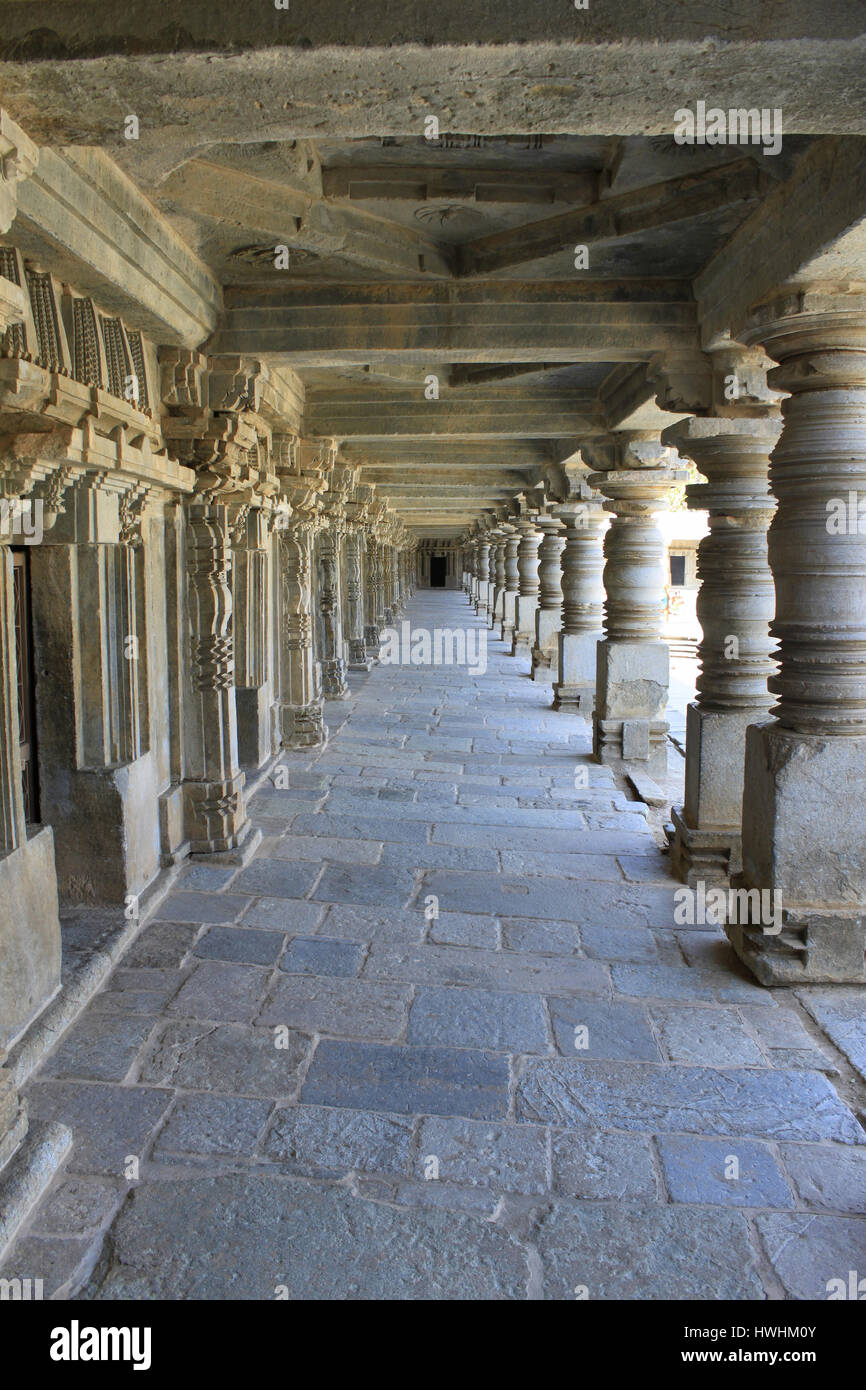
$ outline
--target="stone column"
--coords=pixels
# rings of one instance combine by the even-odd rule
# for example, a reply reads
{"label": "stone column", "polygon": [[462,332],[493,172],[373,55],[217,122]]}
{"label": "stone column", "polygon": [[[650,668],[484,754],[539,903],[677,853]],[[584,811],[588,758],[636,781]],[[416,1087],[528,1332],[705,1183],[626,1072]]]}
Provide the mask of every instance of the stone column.
{"label": "stone column", "polygon": [[493,554],[494,564],[494,582],[493,601],[489,616],[489,625],[491,629],[495,629],[502,621],[504,614],[504,600],[506,580],[505,575],[505,554],[507,533],[500,526],[495,533]]}
{"label": "stone column", "polygon": [[245,777],[239,766],[236,713],[233,609],[231,583],[232,556],[228,507],[216,500],[191,501],[187,509],[187,534],[192,655],[191,678],[191,718],[184,723],[187,760],[183,789],[186,831],[192,853],[230,855],[233,863],[242,846],[261,837],[247,817],[244,790]]}
{"label": "stone column", "polygon": [[272,754],[270,705],[272,696],[268,675],[268,626],[270,610],[270,593],[268,567],[269,528],[267,514],[260,508],[251,508],[244,503],[231,505],[229,512],[232,546],[232,573],[236,711],[238,731],[238,755],[241,766],[258,769]]}
{"label": "stone column", "polygon": [[317,558],[319,637],[319,644],[323,695],[326,700],[340,700],[349,698],[350,693],[346,684],[346,670],[343,639],[341,589],[341,541],[345,524],[342,516],[331,511],[320,533]]}
{"label": "stone column", "polygon": [[392,626],[395,620],[393,574],[394,552],[392,545],[387,541],[382,548],[383,607],[385,626]]}
{"label": "stone column", "polygon": [[669,687],[669,648],[662,638],[665,573],[665,545],[654,517],[665,508],[672,484],[685,479],[685,471],[668,466],[674,451],[660,447],[658,440],[642,439],[621,444],[621,460],[643,465],[613,468],[610,472],[591,474],[587,481],[610,500],[604,507],[615,515],[604,542],[605,638],[597,647],[596,711],[594,719],[594,752],[601,763],[623,760],[647,762],[647,772],[664,775],[668,724],[663,717]]}
{"label": "stone column", "polygon": [[560,521],[554,515],[542,515],[537,520],[543,534],[539,552],[539,602],[535,617],[535,643],[532,650],[531,676],[534,681],[556,679],[558,674],[555,665],[558,653],[558,637],[562,622],[563,591],[562,586],[561,555],[566,541]]}
{"label": "stone column", "polygon": [[742,340],[759,343],[781,365],[769,374],[770,386],[792,393],[782,406],[783,430],[771,457],[770,486],[779,503],[768,536],[769,561],[775,582],[776,610],[770,633],[778,641],[779,671],[767,682],[776,699],[773,719],[747,729],[742,830],[743,887],[766,895],[782,908],[773,921],[769,902],[747,922],[731,920],[726,931],[736,951],[762,983],[778,985],[866,981],[866,501],[866,296],[847,294],[837,286],[810,285],[779,292],[756,312]]}
{"label": "stone column", "polygon": [[538,555],[542,534],[534,520],[523,518],[518,523],[520,538],[517,559],[519,579],[519,591],[516,598],[515,617],[511,655],[515,656],[519,653],[530,653],[535,639],[535,615],[538,604],[539,583],[538,568]]}
{"label": "stone column", "polygon": [[516,526],[509,525],[506,530],[504,562],[505,584],[502,602],[502,617],[500,635],[502,641],[510,645],[513,640],[516,618],[516,609],[519,587],[518,552],[521,536]]}
{"label": "stone column", "polygon": [[687,884],[724,879],[741,870],[741,825],[746,728],[767,716],[770,703],[766,681],[775,671],[768,626],[774,611],[773,579],[768,565],[766,533],[775,507],[767,482],[769,456],[782,428],[777,410],[769,417],[726,418],[694,417],[667,429],[662,438],[694,461],[708,482],[687,487],[689,507],[709,512],[710,533],[699,545],[697,615],[702,631],[697,697],[687,708],[685,804],[671,810],[675,832],[670,859],[676,875]]}
{"label": "stone column", "polygon": [[475,610],[478,615],[485,616],[488,610],[488,595],[490,552],[491,548],[489,540],[486,536],[478,543],[478,573],[477,594],[475,604]]}
{"label": "stone column", "polygon": [[350,670],[370,671],[372,662],[367,653],[364,631],[364,615],[362,575],[362,533],[359,524],[350,524],[345,540],[345,559],[346,591],[345,595],[346,633],[348,648],[348,665]]}
{"label": "stone column", "polygon": [[591,720],[594,708],[598,642],[603,638],[603,536],[608,520],[599,499],[561,504],[553,510],[565,526],[565,543],[561,557],[563,597],[562,628],[559,634],[559,664],[558,679],[554,685],[553,708],[579,714],[586,720]]}
{"label": "stone column", "polygon": [[378,545],[374,532],[369,532],[366,537],[365,553],[366,603],[366,619],[364,634],[367,657],[373,662],[378,660],[380,645],[380,623],[378,609],[379,587],[378,556]]}
{"label": "stone column", "polygon": [[284,748],[323,747],[327,738],[327,731],[323,721],[323,706],[313,642],[312,596],[313,538],[316,525],[312,518],[293,516],[285,529],[280,531],[280,582],[279,699],[275,708],[278,744]]}

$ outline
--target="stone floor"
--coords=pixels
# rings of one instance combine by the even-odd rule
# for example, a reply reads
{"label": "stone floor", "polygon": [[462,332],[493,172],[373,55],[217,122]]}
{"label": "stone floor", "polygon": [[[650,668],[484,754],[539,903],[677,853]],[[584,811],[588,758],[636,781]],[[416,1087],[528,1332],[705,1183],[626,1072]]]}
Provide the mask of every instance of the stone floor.
{"label": "stone floor", "polygon": [[[33,1116],[67,1122],[76,1136],[71,1158],[4,1263],[3,1275],[42,1278],[53,1295],[103,1298],[527,1299],[826,1298],[827,1281],[866,1269],[866,1012],[862,990],[765,991],[742,972],[717,929],[675,929],[666,863],[643,813],[588,756],[589,732],[581,719],[550,711],[550,692],[491,638],[488,670],[383,665],[352,681],[352,699],[327,706],[331,737],[325,752],[292,756],[251,809],[265,836],[253,862],[241,869],[189,866],[107,983],[26,1088]],[[416,626],[481,627],[462,594],[418,595],[408,614]]]}

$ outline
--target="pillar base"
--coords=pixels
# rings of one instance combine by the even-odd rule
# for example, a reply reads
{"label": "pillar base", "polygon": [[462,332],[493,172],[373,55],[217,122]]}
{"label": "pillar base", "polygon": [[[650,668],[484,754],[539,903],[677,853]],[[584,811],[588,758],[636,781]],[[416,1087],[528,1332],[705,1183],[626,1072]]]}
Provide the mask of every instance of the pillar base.
{"label": "pillar base", "polygon": [[558,711],[577,714],[588,722],[592,721],[595,701],[595,691],[594,684],[581,686],[565,684],[558,682],[553,685],[554,695],[552,708]]}
{"label": "pillar base", "polygon": [[808,735],[784,729],[774,720],[747,728],[743,802],[742,887],[777,894],[783,917],[783,930],[774,936],[749,923],[725,927],[735,950],[763,984],[828,983],[863,983],[866,979],[866,822],[862,813],[866,775],[866,736]]}
{"label": "pillar base", "polygon": [[594,722],[593,750],[597,761],[605,765],[621,762],[640,762],[645,765],[644,770],[652,777],[664,778],[667,766],[667,737],[669,726],[666,721],[641,719],[621,720],[608,720],[595,717]]}
{"label": "pillar base", "polygon": [[0,1048],[5,1048],[33,1021],[59,990],[61,977],[61,940],[52,828],[28,827],[30,833],[26,843],[0,857],[0,974]]}
{"label": "pillar base", "polygon": [[324,723],[322,701],[315,701],[305,706],[283,705],[279,707],[280,746],[284,749],[315,747],[323,748],[327,743],[328,731]]}
{"label": "pillar base", "polygon": [[686,823],[682,807],[672,808],[671,817],[675,832],[671,844],[670,858],[673,874],[682,882],[693,888],[700,882],[717,885],[725,883],[741,870],[741,832],[735,828],[696,829]]}
{"label": "pillar base", "polygon": [[346,665],[342,659],[327,660],[321,663],[323,697],[328,701],[349,699],[351,694],[346,684],[345,677]]}
{"label": "pillar base", "polygon": [[373,625],[367,625],[364,629],[364,642],[367,655],[369,659],[373,662],[378,660],[380,648],[379,631],[377,626]]}
{"label": "pillar base", "polygon": [[554,661],[555,653],[542,650],[534,646],[531,651],[531,678],[535,681],[539,681],[543,683],[549,683],[558,676],[558,668]]}
{"label": "pillar base", "polygon": [[246,815],[243,792],[246,776],[240,771],[234,778],[211,782],[185,781],[183,787],[184,821],[191,853],[209,855],[236,850],[243,844],[250,832],[251,824]]}
{"label": "pillar base", "polygon": [[350,639],[348,645],[348,670],[369,672],[373,664],[372,658],[368,656],[364,639]]}
{"label": "pillar base", "polygon": [[808,984],[843,984],[866,983],[866,913],[839,914],[814,912],[807,915],[783,910],[782,930],[776,935],[768,934],[761,925],[727,924],[725,932],[736,954],[762,984],[769,986],[798,986]]}
{"label": "pillar base", "polygon": [[515,630],[512,634],[512,640],[511,655],[515,656],[519,654],[524,654],[531,655],[534,639],[534,633]]}

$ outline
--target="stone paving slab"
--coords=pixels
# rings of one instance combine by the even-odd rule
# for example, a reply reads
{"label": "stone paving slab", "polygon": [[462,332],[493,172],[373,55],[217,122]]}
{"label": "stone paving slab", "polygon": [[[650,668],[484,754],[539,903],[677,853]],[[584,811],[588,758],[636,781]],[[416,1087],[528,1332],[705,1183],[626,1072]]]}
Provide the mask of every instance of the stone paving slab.
{"label": "stone paving slab", "polygon": [[[718,928],[675,928],[669,866],[641,804],[628,799],[612,769],[591,763],[589,727],[578,717],[550,710],[551,687],[532,682],[491,633],[487,673],[383,666],[351,681],[351,700],[326,707],[329,747],[286,755],[249,807],[266,836],[247,866],[189,864],[89,1008],[63,1036],[25,1091],[33,1118],[69,1123],[75,1140],[69,1166],[36,1209],[0,1273],[43,1274],[50,1295],[92,1298],[547,1299],[828,1298],[828,1281],[866,1267],[866,1010],[863,990],[765,991],[741,967]],[[481,627],[460,594],[417,597],[414,622]],[[70,918],[65,946],[73,956],[95,929]],[[589,786],[574,786],[575,768],[587,768]]]}

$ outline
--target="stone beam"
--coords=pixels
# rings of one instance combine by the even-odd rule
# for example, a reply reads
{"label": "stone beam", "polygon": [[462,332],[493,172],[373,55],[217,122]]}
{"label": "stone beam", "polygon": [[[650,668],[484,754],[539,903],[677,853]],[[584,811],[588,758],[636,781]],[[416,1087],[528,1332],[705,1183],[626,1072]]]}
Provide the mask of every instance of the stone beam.
{"label": "stone beam", "polygon": [[290,254],[289,272],[274,270],[275,277],[291,273],[291,250],[293,246],[327,257],[337,257],[353,263],[373,277],[383,273],[416,275],[420,268],[432,276],[450,277],[452,266],[434,242],[416,230],[378,218],[359,209],[334,207],[317,201],[310,189],[297,182],[276,183],[220,163],[194,158],[173,173],[159,188],[159,195],[189,212],[203,215],[221,226],[236,224],[240,234],[248,237],[251,229],[273,237],[275,244],[287,244]]}
{"label": "stone beam", "polygon": [[803,155],[790,178],[769,193],[695,280],[695,294],[700,307],[703,346],[712,347],[728,332],[737,337],[751,307],[784,282],[809,280],[866,281],[866,140],[846,140],[830,137],[815,142]]}
{"label": "stone beam", "polygon": [[515,265],[536,262],[561,253],[563,248],[576,244],[592,245],[638,234],[666,225],[720,210],[734,204],[755,202],[772,183],[771,177],[748,156],[723,166],[688,174],[601,199],[588,206],[526,225],[480,237],[457,248],[457,271],[464,276],[493,273]]}
{"label": "stone beam", "polygon": [[117,313],[126,323],[162,343],[187,347],[196,346],[213,331],[222,303],[218,281],[108,155],[95,149],[42,150],[34,174],[19,185],[18,212],[8,236],[28,257],[49,265],[54,274],[73,283],[78,291],[93,296],[103,309]]}
{"label": "stone beam", "polygon": [[689,285],[679,280],[619,282],[602,281],[533,283],[517,281],[418,285],[414,284],[293,286],[271,290],[234,288],[226,291],[227,315],[207,351],[262,356],[296,365],[332,366],[350,362],[369,363],[399,354],[403,362],[429,368],[431,358],[461,363],[500,363],[537,358],[539,362],[641,361],[662,350],[687,350],[696,346],[696,310]]}
{"label": "stone beam", "polygon": [[591,170],[569,173],[553,168],[528,169],[468,167],[437,170],[427,165],[352,165],[322,169],[322,190],[325,197],[360,200],[424,202],[433,199],[482,203],[504,203],[512,205],[594,202],[598,191],[599,175]]}
{"label": "stone beam", "polygon": [[340,446],[340,460],[351,467],[361,466],[403,472],[415,468],[434,468],[438,470],[487,470],[520,469],[542,466],[552,458],[551,450],[558,443],[541,438],[490,442],[483,440],[444,440],[433,437],[422,441],[392,439],[366,443],[347,441]]}
{"label": "stone beam", "polygon": [[313,435],[347,439],[372,440],[400,436],[422,440],[431,436],[459,439],[475,437],[503,439],[542,435],[552,438],[605,432],[594,416],[594,398],[591,394],[560,391],[482,390],[453,396],[446,394],[437,399],[425,399],[423,377],[416,392],[367,389],[327,392],[307,392],[304,430]]}

